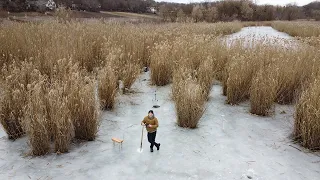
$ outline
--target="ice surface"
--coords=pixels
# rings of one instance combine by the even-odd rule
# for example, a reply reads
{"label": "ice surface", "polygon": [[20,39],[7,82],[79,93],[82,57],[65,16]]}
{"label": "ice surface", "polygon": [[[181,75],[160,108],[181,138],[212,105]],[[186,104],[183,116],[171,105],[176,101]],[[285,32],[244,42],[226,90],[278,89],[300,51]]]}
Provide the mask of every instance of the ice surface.
{"label": "ice surface", "polygon": [[248,47],[252,47],[256,45],[257,44],[261,44],[275,46],[279,47],[290,48],[297,47],[297,44],[295,39],[286,33],[280,32],[268,26],[261,26],[257,27],[248,27],[242,28],[239,32],[226,36],[227,44],[229,45],[233,44],[236,40],[241,40],[241,41],[244,45]]}
{"label": "ice surface", "polygon": [[235,39],[238,38],[246,38],[251,36],[251,37],[253,36],[257,38],[266,38],[264,37],[275,39],[285,39],[290,40],[294,39],[293,37],[287,34],[276,30],[271,27],[267,26],[259,26],[255,27],[247,27],[240,29],[242,30],[238,32],[230,35],[227,37],[231,37]]}
{"label": "ice surface", "polygon": [[[282,179],[294,180],[303,179],[320,179],[320,157],[313,153],[301,152],[306,150],[292,143],[289,136],[292,131],[293,116],[293,107],[276,105],[276,112],[273,117],[265,118],[249,115],[249,103],[244,103],[238,106],[229,106],[224,103],[226,98],[221,95],[222,90],[220,85],[214,85],[207,106],[207,110],[200,122],[198,128],[193,130],[180,128],[176,124],[176,117],[174,104],[170,97],[171,91],[170,86],[156,88],[149,85],[149,75],[145,72],[134,85],[136,92],[132,94],[119,96],[115,110],[111,112],[104,112],[100,129],[96,141],[83,143],[79,145],[73,145],[69,153],[58,156],[54,154],[43,157],[24,157],[24,153],[29,150],[25,138],[12,142],[5,137],[0,138],[0,179],[80,179],[206,179],[247,179],[251,177],[255,179]],[[156,141],[161,143],[161,149],[150,154],[148,141],[145,134],[143,142],[143,152],[139,153],[141,134],[140,122],[155,103],[159,104],[160,108],[154,110],[160,124]],[[120,151],[118,146],[113,146],[112,137],[124,138],[123,147]],[[154,94],[157,89],[157,103]],[[283,110],[287,114],[280,114]],[[298,150],[292,146],[297,147],[303,151]]]}
{"label": "ice surface", "polygon": [[[214,85],[207,106],[207,110],[200,121],[198,128],[193,130],[180,128],[176,124],[176,116],[174,103],[171,99],[171,86],[159,87],[150,86],[149,73],[143,73],[135,83],[133,87],[136,93],[125,95],[118,95],[115,110],[104,112],[101,118],[102,121],[96,141],[73,145],[69,153],[61,155],[52,154],[42,157],[23,156],[29,149],[25,138],[10,142],[1,128],[0,133],[0,179],[75,179],[79,180],[110,179],[130,179],[134,180],[145,179],[209,179],[222,180],[242,179],[277,180],[299,180],[303,179],[314,180],[320,179],[320,158],[318,153],[310,153],[298,145],[292,143],[289,137],[292,131],[294,110],[292,106],[284,106],[276,105],[275,115],[267,118],[259,117],[249,114],[249,102],[235,106],[225,105],[226,97],[222,96],[222,87],[218,84]],[[161,150],[150,153],[146,135],[144,130],[143,152],[139,152],[141,136],[141,129],[140,122],[154,104],[161,107],[153,110],[160,121],[156,141],[161,143]],[[124,138],[123,147],[120,151],[118,145],[114,146],[111,137]],[[157,96],[155,101],[155,91]]]}

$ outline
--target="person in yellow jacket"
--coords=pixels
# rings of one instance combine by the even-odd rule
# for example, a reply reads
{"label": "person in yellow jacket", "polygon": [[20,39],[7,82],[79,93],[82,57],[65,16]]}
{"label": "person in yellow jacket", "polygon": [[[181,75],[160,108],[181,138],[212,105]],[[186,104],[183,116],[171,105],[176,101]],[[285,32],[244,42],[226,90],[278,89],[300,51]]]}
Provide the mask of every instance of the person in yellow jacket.
{"label": "person in yellow jacket", "polygon": [[158,125],[159,127],[158,120],[154,115],[154,113],[151,109],[148,113],[148,116],[145,117],[141,123],[141,125],[145,125],[148,132],[147,134],[148,140],[150,144],[150,151],[153,152],[153,148],[155,145],[158,151],[160,148],[160,143],[156,143],[155,141]]}

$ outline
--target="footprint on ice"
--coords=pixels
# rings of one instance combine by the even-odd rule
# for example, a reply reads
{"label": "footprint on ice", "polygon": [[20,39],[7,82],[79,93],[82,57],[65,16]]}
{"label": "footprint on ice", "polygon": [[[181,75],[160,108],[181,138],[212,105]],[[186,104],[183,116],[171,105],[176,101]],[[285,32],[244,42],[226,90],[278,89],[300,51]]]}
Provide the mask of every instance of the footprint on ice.
{"label": "footprint on ice", "polygon": [[253,179],[254,174],[254,170],[253,169],[249,169],[246,174],[247,178],[249,179]]}
{"label": "footprint on ice", "polygon": [[248,179],[253,179],[254,175],[255,174],[253,169],[248,169],[246,173],[242,175],[242,177],[246,177]]}
{"label": "footprint on ice", "polygon": [[142,153],[143,151],[144,150],[140,148],[138,149],[137,150],[138,153]]}

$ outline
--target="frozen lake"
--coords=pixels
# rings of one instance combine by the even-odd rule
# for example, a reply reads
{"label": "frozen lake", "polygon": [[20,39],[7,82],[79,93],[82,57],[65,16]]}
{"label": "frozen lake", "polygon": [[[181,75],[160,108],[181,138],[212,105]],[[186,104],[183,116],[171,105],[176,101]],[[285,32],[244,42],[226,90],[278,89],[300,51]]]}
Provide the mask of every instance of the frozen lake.
{"label": "frozen lake", "polygon": [[255,27],[247,27],[240,29],[242,30],[238,32],[231,35],[229,35],[227,36],[233,38],[231,39],[242,38],[247,38],[251,36],[251,37],[253,36],[257,38],[255,39],[263,39],[266,37],[270,39],[279,39],[289,40],[293,40],[294,38],[287,34],[276,30],[271,27],[267,26],[259,26]]}
{"label": "frozen lake", "polygon": [[[82,180],[119,179],[157,179],[161,180],[166,179],[214,179],[218,180],[245,179],[249,176],[253,179],[266,180],[299,180],[303,179],[314,180],[320,179],[320,154],[308,152],[298,145],[294,144],[289,137],[292,131],[294,107],[276,105],[275,115],[271,117],[259,117],[249,114],[249,103],[243,103],[238,106],[225,105],[226,97],[222,96],[222,87],[218,84],[214,85],[207,106],[207,110],[200,121],[198,128],[193,130],[180,128],[176,124],[176,116],[174,103],[171,99],[171,86],[160,87],[150,86],[149,73],[143,73],[132,87],[136,92],[132,94],[118,96],[115,110],[104,112],[101,119],[101,124],[96,141],[73,145],[70,153],[59,155],[52,154],[44,157],[25,157],[24,155],[29,149],[25,138],[12,142],[5,137],[5,133],[1,129],[0,134],[0,179],[55,179],[59,180],[72,179]],[[140,145],[141,131],[140,122],[153,105],[160,105],[160,108],[154,110],[159,122],[157,141],[161,143],[161,150],[150,153],[146,135],[144,135],[142,154],[137,151]],[[119,150],[118,146],[113,146],[112,137],[124,138],[123,149]],[[266,27],[265,31],[274,31]],[[157,95],[157,102],[155,98],[155,90]]]}
{"label": "frozen lake", "polygon": [[243,46],[248,46],[250,47],[259,44],[283,47],[287,48],[291,48],[295,46],[297,42],[294,38],[287,34],[276,30],[271,27],[265,26],[261,26],[259,27],[248,27],[242,28],[239,32],[229,35],[225,36],[226,40],[229,45],[237,41],[239,41],[245,45]]}

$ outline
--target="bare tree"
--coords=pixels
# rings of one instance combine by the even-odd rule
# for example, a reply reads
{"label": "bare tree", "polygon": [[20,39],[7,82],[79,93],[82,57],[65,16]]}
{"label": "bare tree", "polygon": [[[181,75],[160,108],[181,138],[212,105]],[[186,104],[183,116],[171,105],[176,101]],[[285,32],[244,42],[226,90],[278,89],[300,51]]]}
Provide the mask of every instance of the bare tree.
{"label": "bare tree", "polygon": [[204,16],[204,20],[207,22],[216,22],[218,17],[218,15],[217,8],[213,6],[212,7],[208,7],[206,10],[203,10],[204,14],[203,12]]}
{"label": "bare tree", "polygon": [[290,21],[298,19],[301,13],[302,13],[300,8],[297,5],[293,4],[289,4],[287,5],[286,5],[284,14],[287,21],[288,20]]}
{"label": "bare tree", "polygon": [[196,23],[197,22],[204,20],[203,19],[203,13],[201,8],[200,5],[197,5],[193,7],[192,13],[192,17]]}
{"label": "bare tree", "polygon": [[163,20],[166,21],[168,20],[166,19],[168,19],[170,14],[169,13],[169,9],[165,6],[167,5],[161,5],[159,8],[159,13]]}
{"label": "bare tree", "polygon": [[178,13],[177,14],[177,21],[180,22],[186,22],[186,17],[187,19],[186,15],[182,9],[179,9]]}
{"label": "bare tree", "polygon": [[312,13],[311,11],[312,16],[316,21],[320,21],[320,10],[312,10]]}
{"label": "bare tree", "polygon": [[252,20],[253,14],[253,10],[250,6],[249,4],[251,3],[248,1],[243,1],[241,7],[241,16],[242,20]]}

